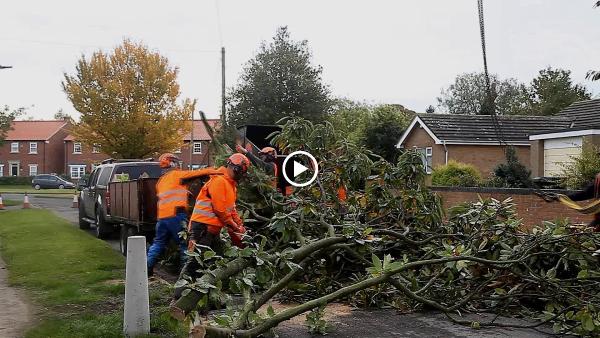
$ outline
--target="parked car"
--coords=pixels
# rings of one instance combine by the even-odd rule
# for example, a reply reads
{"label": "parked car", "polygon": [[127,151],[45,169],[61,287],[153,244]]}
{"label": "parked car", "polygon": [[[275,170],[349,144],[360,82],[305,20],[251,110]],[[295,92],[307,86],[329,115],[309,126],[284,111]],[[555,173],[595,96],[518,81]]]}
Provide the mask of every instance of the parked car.
{"label": "parked car", "polygon": [[43,174],[35,176],[32,180],[32,187],[37,190],[44,189],[73,189],[76,187],[74,183],[68,181],[56,175],[50,174]]}
{"label": "parked car", "polygon": [[111,215],[110,194],[108,187],[110,182],[120,182],[137,180],[139,178],[159,178],[161,174],[161,169],[158,162],[139,160],[114,160],[110,159],[102,162],[103,163],[95,168],[87,179],[82,179],[77,186],[80,191],[78,199],[79,211],[79,225],[80,229],[89,229],[91,225],[95,225],[96,231],[97,238],[107,238],[116,230],[120,223],[120,219],[114,218]]}

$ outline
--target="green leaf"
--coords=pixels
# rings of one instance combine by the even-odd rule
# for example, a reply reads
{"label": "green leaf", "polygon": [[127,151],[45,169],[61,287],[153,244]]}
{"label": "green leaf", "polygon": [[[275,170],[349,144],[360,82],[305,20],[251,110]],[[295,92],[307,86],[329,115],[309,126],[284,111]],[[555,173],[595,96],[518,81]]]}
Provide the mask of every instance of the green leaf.
{"label": "green leaf", "polygon": [[375,269],[375,271],[380,272],[383,270],[383,266],[381,260],[374,254],[372,254],[372,258],[373,266]]}
{"label": "green leaf", "polygon": [[589,277],[589,271],[587,270],[583,270],[579,271],[579,272],[577,276],[577,279],[585,279]]}
{"label": "green leaf", "polygon": [[187,280],[183,279],[180,279],[174,284],[174,288],[179,288],[184,286],[188,284],[189,282]]}
{"label": "green leaf", "polygon": [[275,312],[272,306],[270,304],[267,309],[267,313],[269,317],[273,317],[275,314]]}
{"label": "green leaf", "polygon": [[585,313],[585,314],[581,320],[582,326],[586,331],[591,332],[595,330],[595,327],[594,322],[592,317],[589,313]]}
{"label": "green leaf", "polygon": [[253,255],[253,251],[250,247],[246,247],[240,251],[240,256],[243,257],[251,257]]}
{"label": "green leaf", "polygon": [[209,259],[215,256],[216,255],[214,251],[205,251],[203,255],[204,259],[208,260]]}

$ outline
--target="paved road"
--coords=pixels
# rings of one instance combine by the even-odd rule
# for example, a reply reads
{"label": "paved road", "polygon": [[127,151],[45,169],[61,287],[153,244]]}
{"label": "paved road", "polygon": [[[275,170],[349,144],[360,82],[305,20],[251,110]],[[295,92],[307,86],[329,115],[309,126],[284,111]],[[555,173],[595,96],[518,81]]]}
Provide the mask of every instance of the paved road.
{"label": "paved road", "polygon": [[[534,338],[548,337],[548,335],[529,329],[516,329],[500,328],[475,330],[450,323],[442,314],[428,313],[419,313],[400,315],[395,310],[352,311],[349,307],[342,304],[332,304],[328,306],[326,318],[334,330],[327,335],[332,338],[359,337],[404,337],[408,338],[419,337],[467,337],[500,338],[511,337]],[[75,227],[78,223],[78,210],[72,207],[72,199],[30,196],[30,202],[33,206],[51,210],[57,215],[71,222]],[[298,316],[289,321],[282,323],[276,330],[279,336],[293,338],[307,338],[314,337],[307,332],[303,316]],[[499,318],[497,322],[516,324],[529,324],[524,321],[507,318]],[[4,198],[14,200],[22,200],[23,195],[13,194],[3,194]],[[106,240],[115,250],[119,250],[119,241],[115,239]],[[487,315],[473,316],[469,320],[485,321],[489,316]],[[86,231],[95,236],[93,229]],[[551,329],[546,328],[549,333]]]}
{"label": "paved road", "polygon": [[[78,208],[72,208],[72,195],[68,198],[33,196],[29,196],[30,204],[35,207],[51,210],[58,216],[67,220],[75,226],[78,226]],[[106,240],[112,248],[118,251],[120,250],[119,240],[116,233],[114,238]],[[22,202],[24,194],[2,194],[3,198]],[[92,229],[85,231],[95,237],[95,231],[92,225]]]}

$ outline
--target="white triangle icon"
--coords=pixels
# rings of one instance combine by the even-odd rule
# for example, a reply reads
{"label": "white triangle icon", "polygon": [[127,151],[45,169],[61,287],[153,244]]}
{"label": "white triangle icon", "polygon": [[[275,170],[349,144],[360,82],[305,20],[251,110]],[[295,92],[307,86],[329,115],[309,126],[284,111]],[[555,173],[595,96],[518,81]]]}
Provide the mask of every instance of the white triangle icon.
{"label": "white triangle icon", "polygon": [[301,164],[296,161],[294,161],[293,164],[293,176],[296,177],[304,172],[309,169],[309,168]]}

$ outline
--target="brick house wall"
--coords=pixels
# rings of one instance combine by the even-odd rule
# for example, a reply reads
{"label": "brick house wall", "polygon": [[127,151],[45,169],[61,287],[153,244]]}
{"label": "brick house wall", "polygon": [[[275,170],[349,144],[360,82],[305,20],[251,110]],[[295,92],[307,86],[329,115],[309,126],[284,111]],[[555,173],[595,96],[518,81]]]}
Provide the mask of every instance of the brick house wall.
{"label": "brick house wall", "polygon": [[[495,145],[447,145],[444,149],[444,145],[436,144],[433,138],[421,127],[415,127],[412,132],[408,135],[403,144],[405,149],[432,147],[432,161],[433,167],[446,164],[446,149],[448,152],[448,160],[453,160],[474,165],[480,172],[483,177],[489,177],[497,165],[505,162],[505,146]],[[529,146],[515,146],[519,160],[526,166],[530,167],[530,153]]]}
{"label": "brick house wall", "polygon": [[[64,144],[63,148],[65,160],[63,169],[65,174],[71,177],[71,167],[76,166],[85,165],[85,170],[84,174],[89,174],[93,170],[92,166],[110,157],[102,152],[97,153],[93,152],[93,147],[83,144],[74,140],[70,137],[69,137],[64,140]],[[74,152],[76,142],[81,144],[81,151],[79,154]]]}
{"label": "brick house wall", "polygon": [[[201,143],[201,153],[192,153],[192,165],[201,167],[208,166],[212,166],[214,163],[214,155],[210,146],[210,141],[203,140],[201,141],[194,141],[194,143]],[[189,169],[190,161],[190,141],[184,141],[184,144],[181,148],[176,154],[182,161],[182,167],[185,169]]]}
{"label": "brick house wall", "polygon": [[[0,166],[1,176],[11,176],[11,170],[14,165],[18,166],[18,171],[17,176],[30,176],[30,165],[37,166],[37,174],[49,174],[51,173],[62,174],[64,161],[63,140],[66,135],[66,124],[52,133],[48,133],[48,139],[40,139],[18,138],[14,139],[10,137],[10,131],[6,140],[0,146]],[[47,122],[49,127],[56,126],[56,121],[24,121],[19,123],[31,123],[36,125],[36,128],[44,128]],[[30,144],[37,143],[37,153],[30,153]],[[11,152],[12,143],[18,143],[18,152]],[[19,128],[27,128],[20,125]],[[60,127],[61,122],[58,122]]]}
{"label": "brick house wall", "polygon": [[[516,206],[516,210],[518,217],[522,218],[525,228],[530,228],[535,225],[539,225],[544,221],[550,221],[558,219],[567,218],[574,223],[587,223],[591,222],[593,217],[590,215],[585,215],[567,207],[558,202],[549,203],[534,194],[532,189],[478,188],[450,187],[431,187],[431,190],[441,197],[445,211],[446,209],[464,202],[474,202],[479,200],[479,198],[493,198],[499,200],[503,200],[511,196]],[[555,191],[556,192],[566,193],[566,191]]]}

